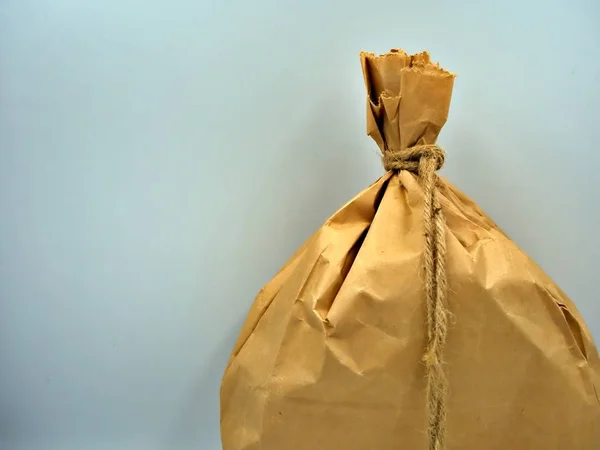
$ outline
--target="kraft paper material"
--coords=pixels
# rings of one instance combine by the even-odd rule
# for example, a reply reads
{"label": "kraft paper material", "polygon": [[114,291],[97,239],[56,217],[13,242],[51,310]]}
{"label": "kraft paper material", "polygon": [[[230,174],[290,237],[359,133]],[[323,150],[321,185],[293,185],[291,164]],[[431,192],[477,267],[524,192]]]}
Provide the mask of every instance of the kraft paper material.
{"label": "kraft paper material", "polygon": [[[427,409],[423,357],[426,335],[422,264],[424,246],[422,189],[416,173],[404,170],[388,172],[329,218],[259,293],[241,331],[221,383],[221,430],[223,450],[427,450]],[[468,197],[441,177],[437,187],[446,226],[449,327],[444,360],[448,381],[446,449],[453,450],[600,450],[600,359],[590,333],[571,299]],[[398,49],[384,55],[360,54],[367,92],[367,132],[381,148],[405,148],[420,144],[434,144],[448,114],[455,75],[431,62],[427,53],[409,55]]]}

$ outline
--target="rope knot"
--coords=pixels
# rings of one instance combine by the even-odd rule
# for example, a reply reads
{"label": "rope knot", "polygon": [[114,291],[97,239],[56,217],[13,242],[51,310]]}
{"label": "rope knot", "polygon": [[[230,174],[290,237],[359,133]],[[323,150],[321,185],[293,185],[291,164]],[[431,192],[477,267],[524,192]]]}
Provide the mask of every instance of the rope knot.
{"label": "rope knot", "polygon": [[420,171],[420,164],[422,159],[431,160],[435,161],[435,170],[439,170],[443,166],[445,158],[445,153],[440,147],[434,144],[415,145],[415,146],[400,150],[394,150],[390,149],[385,151],[383,157],[383,165],[386,170],[407,170],[418,174]]}
{"label": "rope knot", "polygon": [[448,327],[447,291],[448,287],[446,268],[446,237],[447,229],[436,185],[437,178],[435,171],[441,168],[444,162],[444,152],[438,145],[430,144],[428,145],[418,145],[402,150],[385,149],[383,157],[383,164],[386,170],[406,170],[417,174],[423,192],[423,229],[425,240],[423,255],[425,297],[427,313],[427,341],[423,359],[426,366],[428,422],[427,426],[428,450],[443,450],[445,446],[446,409],[448,382],[444,369],[443,353],[447,337]]}

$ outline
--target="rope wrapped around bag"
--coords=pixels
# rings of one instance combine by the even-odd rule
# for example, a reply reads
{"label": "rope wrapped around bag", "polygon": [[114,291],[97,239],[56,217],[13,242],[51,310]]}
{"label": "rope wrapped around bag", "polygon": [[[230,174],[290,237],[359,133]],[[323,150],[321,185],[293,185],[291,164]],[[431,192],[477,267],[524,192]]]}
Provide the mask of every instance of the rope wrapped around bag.
{"label": "rope wrapped around bag", "polygon": [[444,152],[438,145],[418,145],[402,150],[386,150],[382,159],[385,170],[407,170],[417,174],[423,190],[423,219],[425,242],[424,258],[425,288],[427,311],[427,346],[423,359],[426,366],[427,378],[428,434],[428,450],[444,450],[445,444],[446,402],[448,383],[443,367],[443,353],[447,335],[448,312],[446,304],[447,282],[445,266],[446,256],[445,223],[437,193],[436,183],[438,178],[435,172],[442,167],[444,160]]}

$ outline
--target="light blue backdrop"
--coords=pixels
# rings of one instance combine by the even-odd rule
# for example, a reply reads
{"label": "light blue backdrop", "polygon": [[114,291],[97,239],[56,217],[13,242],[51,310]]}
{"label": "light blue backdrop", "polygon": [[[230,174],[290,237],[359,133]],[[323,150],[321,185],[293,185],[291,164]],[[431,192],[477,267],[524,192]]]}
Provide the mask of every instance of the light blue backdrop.
{"label": "light blue backdrop", "polygon": [[3,0],[0,13],[0,448],[10,450],[138,450],[220,449],[218,430],[218,384],[230,348],[254,295],[302,241],[338,207],[382,173],[375,144],[365,136],[365,95],[357,53],[362,49],[381,52],[398,45],[414,52],[426,48],[447,68],[458,73],[450,119],[439,141],[449,151],[444,174],[478,201],[507,232],[554,277],[579,306],[596,338],[600,340],[600,305],[598,291],[600,156],[597,135],[600,124],[600,5],[596,0],[414,1],[158,1],[15,1]]}

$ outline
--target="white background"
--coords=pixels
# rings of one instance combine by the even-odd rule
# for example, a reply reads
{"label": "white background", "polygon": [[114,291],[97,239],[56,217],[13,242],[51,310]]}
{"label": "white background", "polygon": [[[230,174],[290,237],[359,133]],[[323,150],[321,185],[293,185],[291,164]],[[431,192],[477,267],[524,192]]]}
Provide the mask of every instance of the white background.
{"label": "white background", "polygon": [[229,0],[225,1],[1,1],[0,10],[0,448],[8,450],[138,450],[220,449],[218,426],[218,387],[225,361],[255,293],[293,252],[334,210],[382,174],[377,147],[365,136],[365,94],[358,56],[360,50],[383,52],[397,45],[412,52],[429,49],[434,58],[458,74],[449,120],[439,140],[449,153],[443,174],[474,198],[576,301],[598,341],[600,337],[600,304],[598,296],[599,214],[600,5],[596,0],[406,1]]}

